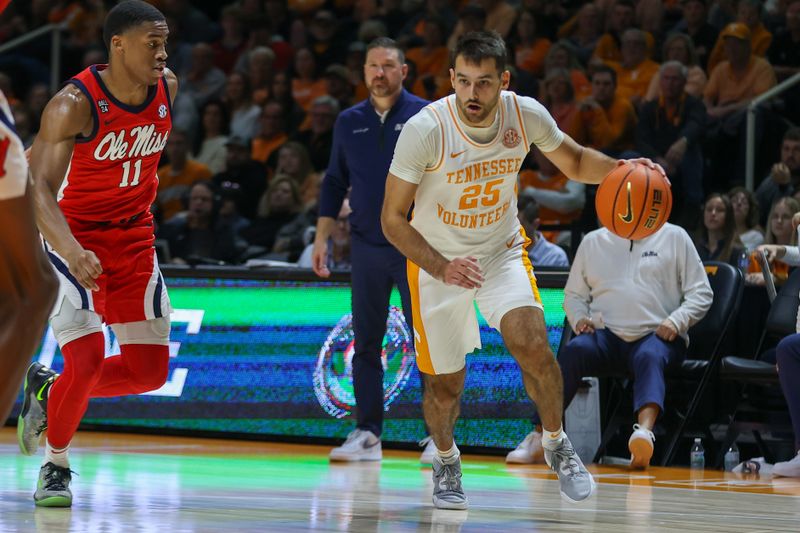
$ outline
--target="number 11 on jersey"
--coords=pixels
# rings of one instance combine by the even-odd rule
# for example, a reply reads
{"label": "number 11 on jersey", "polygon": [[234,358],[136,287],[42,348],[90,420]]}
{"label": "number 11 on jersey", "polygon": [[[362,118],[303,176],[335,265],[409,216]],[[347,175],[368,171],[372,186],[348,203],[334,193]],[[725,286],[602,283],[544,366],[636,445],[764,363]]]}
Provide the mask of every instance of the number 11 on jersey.
{"label": "number 11 on jersey", "polygon": [[125,161],[122,165],[123,169],[123,173],[122,180],[119,185],[119,187],[135,186],[138,185],[141,171],[142,159],[137,159],[134,164],[134,175],[133,179],[129,184],[129,177],[130,173],[131,161],[129,160]]}

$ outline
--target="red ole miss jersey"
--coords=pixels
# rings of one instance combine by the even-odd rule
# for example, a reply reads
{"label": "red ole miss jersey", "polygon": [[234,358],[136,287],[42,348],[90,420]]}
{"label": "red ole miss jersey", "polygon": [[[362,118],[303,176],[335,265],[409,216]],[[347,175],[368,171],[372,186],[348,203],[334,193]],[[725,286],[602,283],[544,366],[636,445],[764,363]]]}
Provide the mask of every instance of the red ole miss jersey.
{"label": "red ole miss jersey", "polygon": [[158,181],[156,173],[161,153],[166,144],[172,123],[171,102],[166,79],[162,78],[156,85],[149,87],[146,99],[141,105],[131,106],[118,101],[106,87],[99,74],[108,65],[93,65],[66,82],[77,86],[86,96],[92,104],[93,130],[88,137],[77,135],[69,168],[59,196],[59,207],[68,219],[102,222],[122,221],[149,211],[156,196]]}

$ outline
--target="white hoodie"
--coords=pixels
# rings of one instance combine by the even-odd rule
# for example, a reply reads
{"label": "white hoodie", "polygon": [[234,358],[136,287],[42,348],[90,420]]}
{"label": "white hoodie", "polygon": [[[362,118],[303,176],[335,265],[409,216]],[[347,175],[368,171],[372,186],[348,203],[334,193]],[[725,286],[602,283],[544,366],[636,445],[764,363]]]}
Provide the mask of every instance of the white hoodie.
{"label": "white hoodie", "polygon": [[578,249],[565,288],[564,310],[573,329],[580,319],[595,317],[594,324],[598,326],[598,313],[602,314],[602,321],[609,330],[625,341],[632,342],[653,332],[668,317],[688,346],[688,328],[704,317],[711,305],[713,295],[701,260],[688,234],[680,227],[667,223],[654,234],[646,238],[634,241],[623,239],[602,228],[586,234]]}

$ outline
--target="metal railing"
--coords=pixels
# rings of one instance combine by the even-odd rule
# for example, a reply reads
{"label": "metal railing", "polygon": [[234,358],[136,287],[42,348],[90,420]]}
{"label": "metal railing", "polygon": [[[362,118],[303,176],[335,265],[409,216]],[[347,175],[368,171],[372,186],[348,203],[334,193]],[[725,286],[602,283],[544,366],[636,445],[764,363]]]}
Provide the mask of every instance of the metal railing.
{"label": "metal railing", "polygon": [[755,118],[756,108],[763,103],[782,93],[800,82],[800,73],[796,73],[779,84],[762,94],[752,100],[748,106],[747,110],[746,131],[746,180],[745,185],[748,190],[753,191],[754,187],[755,144]]}
{"label": "metal railing", "polygon": [[51,24],[43,26],[0,45],[0,54],[7,52],[42,36],[52,32],[50,60],[50,93],[53,94],[58,90],[60,82],[61,60],[61,49],[62,31],[67,27],[63,24]]}

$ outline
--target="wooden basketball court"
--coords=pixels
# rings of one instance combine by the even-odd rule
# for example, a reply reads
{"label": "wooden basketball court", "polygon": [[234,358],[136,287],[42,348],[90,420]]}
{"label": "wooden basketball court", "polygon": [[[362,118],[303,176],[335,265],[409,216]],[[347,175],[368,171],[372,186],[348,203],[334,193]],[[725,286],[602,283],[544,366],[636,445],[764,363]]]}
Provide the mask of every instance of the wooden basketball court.
{"label": "wooden basketball court", "polygon": [[743,477],[711,470],[698,473],[680,468],[655,468],[639,473],[616,467],[590,467],[598,482],[598,493],[588,502],[577,506],[561,501],[554,475],[542,466],[506,466],[500,457],[464,456],[464,482],[471,506],[468,512],[435,510],[431,503],[430,468],[419,465],[417,453],[385,450],[383,462],[339,465],[327,462],[328,447],[84,432],[78,434],[72,455],[74,506],[70,509],[37,509],[31,501],[41,457],[24,457],[18,453],[14,427],[0,430],[0,531],[52,532],[69,531],[148,532],[281,531],[433,532],[540,531],[716,531],[800,531],[800,479]]}

